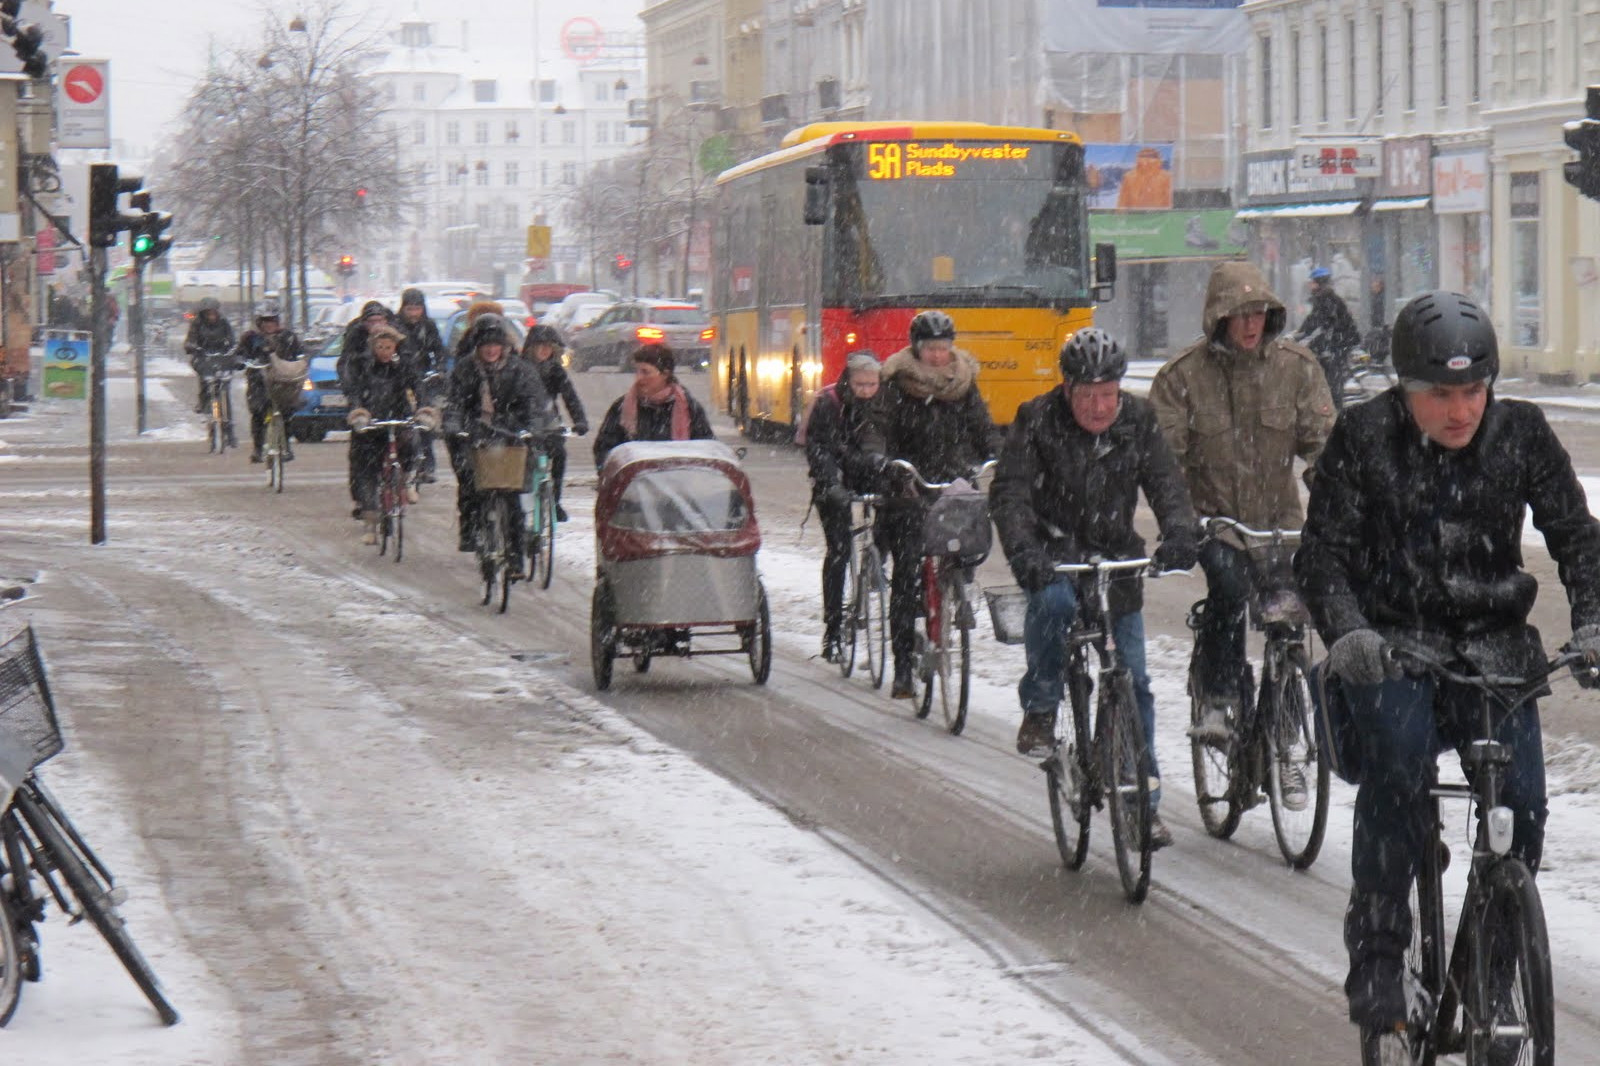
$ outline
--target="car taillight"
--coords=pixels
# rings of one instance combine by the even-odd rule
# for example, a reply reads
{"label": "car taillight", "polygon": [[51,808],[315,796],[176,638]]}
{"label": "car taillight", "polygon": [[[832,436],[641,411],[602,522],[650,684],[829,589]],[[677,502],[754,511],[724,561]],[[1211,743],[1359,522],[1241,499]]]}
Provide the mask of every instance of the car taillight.
{"label": "car taillight", "polygon": [[525,326],[530,329],[537,323],[537,316],[530,315],[525,318]]}
{"label": "car taillight", "polygon": [[716,333],[715,327],[710,327],[700,332],[700,340],[707,342],[714,340]]}
{"label": "car taillight", "polygon": [[658,328],[647,326],[641,326],[636,329],[636,335],[639,340],[643,342],[648,341],[658,341],[663,340],[665,336],[664,331]]}

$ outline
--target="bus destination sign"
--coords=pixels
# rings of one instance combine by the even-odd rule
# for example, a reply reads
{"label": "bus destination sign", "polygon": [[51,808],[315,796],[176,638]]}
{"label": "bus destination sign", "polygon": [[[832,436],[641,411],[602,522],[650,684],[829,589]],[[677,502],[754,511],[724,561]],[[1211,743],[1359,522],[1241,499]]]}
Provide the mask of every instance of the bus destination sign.
{"label": "bus destination sign", "polygon": [[1039,145],[987,142],[938,142],[899,141],[866,144],[864,176],[873,181],[890,181],[908,179],[951,179],[1025,176],[1040,169],[1040,164],[1047,166],[1052,154]]}

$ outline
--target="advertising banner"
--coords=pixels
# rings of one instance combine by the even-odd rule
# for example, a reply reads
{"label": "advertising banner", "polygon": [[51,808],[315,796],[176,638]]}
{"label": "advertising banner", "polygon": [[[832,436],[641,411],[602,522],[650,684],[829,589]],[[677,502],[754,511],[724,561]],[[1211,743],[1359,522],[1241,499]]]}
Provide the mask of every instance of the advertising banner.
{"label": "advertising banner", "polygon": [[1248,234],[1243,224],[1238,222],[1232,209],[1208,209],[1195,211],[1095,212],[1090,213],[1090,233],[1093,242],[1115,243],[1119,261],[1162,259],[1229,257],[1243,255]]}
{"label": "advertising banner", "polygon": [[82,399],[86,397],[90,357],[91,333],[84,331],[50,329],[45,331],[42,391],[48,397],[64,399]]}
{"label": "advertising banner", "polygon": [[1144,209],[1163,210],[1172,208],[1172,168],[1173,146],[1169,144],[1087,144],[1085,148],[1085,161],[1090,209]]}
{"label": "advertising banner", "polygon": [[1295,176],[1303,182],[1319,178],[1382,178],[1384,171],[1383,143],[1379,138],[1357,140],[1308,141],[1296,145],[1293,157]]}
{"label": "advertising banner", "polygon": [[1490,171],[1488,153],[1483,148],[1456,152],[1442,152],[1433,159],[1434,210],[1438,214],[1463,214],[1489,211],[1489,183]]}
{"label": "advertising banner", "polygon": [[1250,39],[1246,17],[1237,10],[1243,0],[1055,0],[1045,6],[1044,21],[1045,52],[1063,53],[1224,54],[1240,51]]}

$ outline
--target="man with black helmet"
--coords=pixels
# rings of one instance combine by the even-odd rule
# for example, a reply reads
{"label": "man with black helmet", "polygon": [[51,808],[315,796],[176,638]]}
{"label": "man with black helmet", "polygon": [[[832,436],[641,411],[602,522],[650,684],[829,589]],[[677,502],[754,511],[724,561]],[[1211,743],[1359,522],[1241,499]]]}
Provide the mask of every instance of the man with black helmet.
{"label": "man with black helmet", "polygon": [[[1353,885],[1344,930],[1350,965],[1346,986],[1351,1019],[1361,1026],[1364,1062],[1378,1062],[1405,1043],[1395,1030],[1406,1020],[1402,958],[1412,939],[1408,894],[1425,831],[1427,765],[1475,724],[1475,690],[1400,672],[1384,653],[1389,643],[1418,645],[1436,654],[1468,658],[1484,672],[1515,676],[1543,666],[1541,639],[1526,622],[1537,584],[1522,568],[1521,539],[1525,511],[1544,537],[1572,605],[1573,646],[1600,663],[1600,531],[1566,453],[1536,405],[1493,397],[1499,346],[1487,314],[1464,295],[1436,291],[1416,298],[1401,311],[1393,328],[1392,357],[1400,385],[1342,414],[1317,464],[1296,571],[1300,589],[1329,652],[1324,669],[1334,676],[1362,745],[1352,848]],[[1497,739],[1510,744],[1514,760],[1504,771],[1502,801],[1514,814],[1512,852],[1537,872],[1547,809],[1539,717],[1531,700],[1506,718]]]}
{"label": "man with black helmet", "polygon": [[[257,308],[253,328],[240,337],[238,347],[241,362],[253,364],[268,364],[273,356],[281,360],[297,360],[302,358],[301,342],[296,334],[283,328],[279,306],[275,300],[266,300]],[[253,446],[250,462],[259,463],[263,461],[266,416],[272,401],[265,369],[248,369],[246,373],[246,398],[251,420],[251,431]],[[286,444],[287,450],[283,458],[287,461],[294,458],[292,444]],[[282,416],[287,417],[290,411],[282,411]]]}
{"label": "man with black helmet", "polygon": [[[528,330],[521,354],[537,373],[551,404],[551,413],[559,425],[558,400],[565,403],[574,434],[581,437],[587,434],[589,428],[583,404],[560,358],[565,345],[561,334],[555,327],[540,323]],[[553,432],[544,444],[551,461],[550,470],[557,521],[566,522],[569,518],[561,503],[562,490],[567,459],[567,451],[564,437]]]}
{"label": "man with black helmet", "polygon": [[[1127,360],[1119,342],[1103,330],[1091,327],[1074,332],[1059,351],[1063,385],[1021,405],[1007,435],[990,494],[992,514],[1013,575],[1030,596],[1025,626],[1027,669],[1018,688],[1024,715],[1016,746],[1023,755],[1044,755],[1052,744],[1064,684],[1065,634],[1077,612],[1077,585],[1053,569],[1056,563],[1144,557],[1147,546],[1134,527],[1133,516],[1141,488],[1156,517],[1163,537],[1152,558],[1158,569],[1188,569],[1196,563],[1196,524],[1181,473],[1148,401],[1120,390]],[[1146,668],[1140,580],[1135,576],[1115,583],[1111,630],[1130,672],[1149,747],[1151,766],[1155,768],[1154,701]],[[1171,843],[1171,834],[1157,816],[1152,818],[1152,843],[1159,848]]]}
{"label": "man with black helmet", "polygon": [[[1155,377],[1149,396],[1160,424],[1184,474],[1194,509],[1202,516],[1230,517],[1256,529],[1297,529],[1303,521],[1299,488],[1293,473],[1296,458],[1314,464],[1336,417],[1324,375],[1312,351],[1282,336],[1287,314],[1257,267],[1245,261],[1227,261],[1214,268],[1205,296],[1204,338],[1166,363]],[[1243,545],[1226,536],[1205,540],[1198,556],[1207,578],[1208,597],[1196,611],[1199,676],[1204,713],[1190,735],[1217,745],[1227,744],[1241,712],[1241,679],[1245,673],[1245,612],[1254,584],[1264,584],[1277,602],[1292,599],[1288,575],[1272,564],[1256,570]],[[1273,611],[1282,611],[1288,604],[1271,603]]]}
{"label": "man with black helmet", "polygon": [[[953,320],[944,311],[930,310],[914,315],[909,328],[909,344],[885,361],[878,416],[862,435],[862,448],[880,470],[891,460],[903,459],[914,465],[926,482],[945,482],[968,476],[995,453],[994,426],[977,384],[979,364],[971,354],[954,346],[956,331]],[[899,481],[901,492],[886,495],[883,510],[884,531],[895,561],[891,585],[890,624],[895,669],[892,698],[914,698],[913,662],[926,504],[906,480]]]}
{"label": "man with black helmet", "polygon": [[[402,291],[398,316],[394,324],[402,336],[399,352],[399,359],[414,372],[422,384],[422,402],[431,404],[443,390],[442,379],[428,380],[431,374],[442,374],[446,371],[444,346],[436,323],[427,313],[425,294],[418,288],[408,288]],[[420,466],[418,480],[427,484],[435,481],[436,463],[433,434],[425,430],[419,433]]]}
{"label": "man with black helmet", "polygon": [[[504,318],[495,314],[482,314],[463,337],[465,356],[457,362],[451,374],[446,419],[449,444],[458,485],[458,513],[459,551],[476,551],[483,496],[476,488],[471,450],[474,444],[495,439],[505,441],[521,433],[543,434],[551,428],[550,402],[535,371],[511,353],[512,333]],[[514,577],[522,574],[522,537],[512,537],[510,568]],[[513,528],[522,527],[521,503],[513,493],[511,503]],[[456,434],[465,432],[469,438],[459,443]]]}

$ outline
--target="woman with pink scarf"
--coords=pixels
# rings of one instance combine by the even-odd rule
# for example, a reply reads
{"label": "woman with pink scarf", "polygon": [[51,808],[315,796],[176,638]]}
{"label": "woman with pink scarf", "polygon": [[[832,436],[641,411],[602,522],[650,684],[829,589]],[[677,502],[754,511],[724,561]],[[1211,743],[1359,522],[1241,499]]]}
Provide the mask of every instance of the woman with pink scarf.
{"label": "woman with pink scarf", "polygon": [[632,355],[635,376],[633,386],[610,407],[595,438],[594,453],[597,467],[603,466],[607,456],[614,447],[629,441],[654,441],[713,439],[714,435],[703,407],[683,388],[674,375],[675,355],[666,345],[644,345]]}

